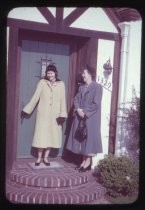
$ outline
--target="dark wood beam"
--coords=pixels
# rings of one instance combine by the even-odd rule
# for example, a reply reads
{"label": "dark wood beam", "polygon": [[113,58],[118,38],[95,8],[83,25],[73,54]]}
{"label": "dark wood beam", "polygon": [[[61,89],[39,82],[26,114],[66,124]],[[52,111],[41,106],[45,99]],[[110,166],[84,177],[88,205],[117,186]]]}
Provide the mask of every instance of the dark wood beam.
{"label": "dark wood beam", "polygon": [[7,21],[7,26],[23,29],[34,30],[43,31],[47,31],[54,32],[56,31],[55,26],[56,25],[52,25],[44,23],[40,23],[32,21],[28,21],[22,20],[17,19],[17,20],[12,18],[8,18]]}
{"label": "dark wood beam", "polygon": [[[7,170],[10,170],[12,167],[13,160],[14,162],[16,158],[16,147],[17,143],[16,128],[18,117],[17,115],[18,113],[15,106],[16,102],[16,97],[15,93],[17,92],[17,88],[16,79],[18,75],[17,76],[18,58],[18,35],[19,31],[18,28],[11,28],[10,26],[9,35],[9,40],[8,59],[8,74],[7,81],[8,79],[7,94],[7,120],[6,118],[7,124],[7,129],[6,133],[7,133],[6,147],[7,151],[6,156],[6,162]],[[15,111],[15,112],[13,111],[14,109]],[[12,143],[13,141],[13,145]]]}
{"label": "dark wood beam", "polygon": [[120,30],[118,25],[121,21],[120,20],[115,14],[113,10],[113,8],[103,8],[104,11],[110,20],[119,32],[119,30]]}
{"label": "dark wood beam", "polygon": [[99,39],[114,40],[118,40],[119,34],[110,32],[98,31],[93,30],[81,29],[70,27],[62,27],[62,28],[58,30],[55,26],[56,25],[51,25],[44,23],[39,23],[31,21],[19,20],[14,19],[12,18],[8,18],[7,25],[10,26],[17,28],[23,29],[36,31],[51,32],[59,34],[73,35],[74,36],[95,38],[95,37]]}
{"label": "dark wood beam", "polygon": [[55,19],[53,15],[51,13],[48,8],[44,7],[37,7],[37,8],[39,11],[44,17],[48,22],[50,24],[54,25],[55,23]]}
{"label": "dark wood beam", "polygon": [[95,37],[99,39],[114,40],[118,40],[118,38],[119,34],[110,32],[98,31],[92,30],[82,29],[70,27],[71,28],[65,28],[64,33],[67,34],[76,35],[82,37],[95,38]]}
{"label": "dark wood beam", "polygon": [[64,11],[63,7],[57,7],[56,10],[56,26],[57,30],[61,28],[62,27],[63,19],[63,9]]}
{"label": "dark wood beam", "polygon": [[78,8],[71,12],[64,20],[64,25],[67,26],[71,25],[74,21],[82,15],[88,8],[89,7],[84,7],[82,8]]}

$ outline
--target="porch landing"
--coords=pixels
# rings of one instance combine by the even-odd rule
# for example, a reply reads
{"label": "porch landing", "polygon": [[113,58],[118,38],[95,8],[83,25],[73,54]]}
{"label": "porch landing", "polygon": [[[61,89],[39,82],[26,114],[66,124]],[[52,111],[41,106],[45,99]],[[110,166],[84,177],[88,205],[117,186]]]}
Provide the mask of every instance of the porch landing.
{"label": "porch landing", "polygon": [[93,176],[91,171],[86,172],[84,173],[80,173],[75,170],[75,165],[71,163],[66,162],[59,157],[57,158],[51,158],[50,160],[51,166],[45,166],[42,162],[40,166],[34,167],[34,159],[19,159],[15,162],[7,180],[6,185],[6,196],[9,201],[13,203],[39,204],[86,204],[95,203],[101,204],[106,203],[105,196],[106,189],[99,184]]}

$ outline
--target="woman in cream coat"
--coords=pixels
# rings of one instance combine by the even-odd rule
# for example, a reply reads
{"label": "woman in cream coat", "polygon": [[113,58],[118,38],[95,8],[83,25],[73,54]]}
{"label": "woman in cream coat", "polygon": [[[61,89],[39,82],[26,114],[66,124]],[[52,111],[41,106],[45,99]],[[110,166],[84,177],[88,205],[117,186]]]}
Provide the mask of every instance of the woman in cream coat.
{"label": "woman in cream coat", "polygon": [[40,80],[38,84],[35,92],[30,101],[23,109],[21,113],[21,118],[23,119],[27,114],[31,114],[37,104],[37,111],[35,127],[33,142],[32,141],[32,146],[38,148],[38,157],[36,162],[35,163],[36,166],[39,166],[41,162],[42,158],[43,150],[44,152],[44,157],[43,161],[46,166],[51,165],[48,161],[48,157],[51,148],[60,148],[62,143],[62,125],[65,120],[67,116],[66,108],[65,89],[64,82],[57,79],[57,70],[55,66],[53,65],[48,65],[46,69],[46,73],[45,78]]}

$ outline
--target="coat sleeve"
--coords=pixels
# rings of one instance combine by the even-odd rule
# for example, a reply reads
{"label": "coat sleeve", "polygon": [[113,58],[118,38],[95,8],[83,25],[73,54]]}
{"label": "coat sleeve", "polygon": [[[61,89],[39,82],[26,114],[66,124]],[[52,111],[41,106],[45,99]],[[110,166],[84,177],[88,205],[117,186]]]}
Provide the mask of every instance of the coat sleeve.
{"label": "coat sleeve", "polygon": [[66,101],[65,86],[63,82],[61,84],[61,89],[60,93],[61,91],[60,102],[60,117],[62,117],[66,118],[67,116]]}
{"label": "coat sleeve", "polygon": [[81,107],[80,106],[81,91],[81,86],[80,86],[76,95],[75,94],[74,103],[74,110],[76,110]]}
{"label": "coat sleeve", "polygon": [[31,114],[39,100],[41,91],[41,88],[43,84],[43,82],[41,79],[37,85],[37,87],[31,99],[27,105],[23,108],[23,111],[29,114]]}
{"label": "coat sleeve", "polygon": [[97,85],[99,86],[96,86],[94,94],[94,97],[91,104],[89,104],[85,109],[84,107],[83,111],[85,114],[87,118],[88,118],[94,114],[99,110],[101,109],[102,92],[103,90],[102,91],[102,87],[101,85]]}

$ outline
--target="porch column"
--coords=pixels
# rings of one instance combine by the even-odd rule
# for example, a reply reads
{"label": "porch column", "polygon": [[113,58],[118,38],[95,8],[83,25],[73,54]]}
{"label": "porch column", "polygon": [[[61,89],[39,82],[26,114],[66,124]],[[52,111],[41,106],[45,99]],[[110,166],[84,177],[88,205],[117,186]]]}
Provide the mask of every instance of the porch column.
{"label": "porch column", "polygon": [[[119,28],[120,26],[121,32],[122,41],[121,50],[120,67],[119,84],[118,101],[117,112],[117,116],[121,116],[121,112],[119,109],[121,104],[125,102],[126,97],[127,85],[128,66],[128,58],[129,40],[130,24],[126,22],[123,22],[118,24]],[[124,141],[122,128],[123,120],[118,118],[117,117],[116,134],[115,153],[115,155],[119,156],[125,154],[126,154],[126,149],[124,145]]]}

